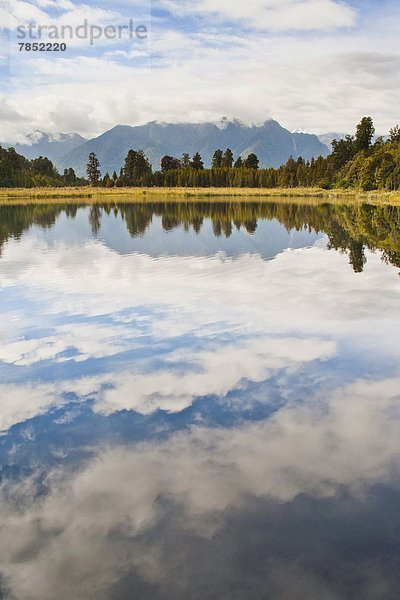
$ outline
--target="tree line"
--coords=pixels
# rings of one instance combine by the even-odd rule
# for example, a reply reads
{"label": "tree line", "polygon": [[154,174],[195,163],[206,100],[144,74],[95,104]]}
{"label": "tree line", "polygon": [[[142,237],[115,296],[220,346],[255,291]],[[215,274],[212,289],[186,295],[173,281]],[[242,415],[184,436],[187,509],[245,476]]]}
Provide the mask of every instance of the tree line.
{"label": "tree line", "polygon": [[65,169],[63,175],[59,174],[52,161],[47,158],[41,156],[33,160],[29,160],[16,152],[14,148],[5,149],[0,146],[0,187],[22,187],[26,188],[37,187],[49,187],[74,186],[87,184],[86,179],[77,177],[72,168]]}
{"label": "tree line", "polygon": [[275,188],[315,187],[329,189],[336,188],[370,190],[400,190],[400,127],[396,126],[392,129],[386,139],[382,137],[375,139],[375,127],[371,117],[364,117],[358,125],[354,136],[349,136],[332,142],[332,152],[327,158],[321,157],[307,161],[300,157],[296,160],[291,156],[285,164],[278,168],[259,168],[260,161],[256,154],[251,153],[246,157],[239,156],[235,158],[230,147],[225,150],[217,149],[214,153],[210,170],[206,169],[200,153],[195,153],[192,158],[186,153],[180,158],[167,155],[161,159],[161,169],[153,172],[149,161],[142,150],[130,150],[119,174],[114,172],[111,177],[108,173],[101,179],[98,160],[94,154],[90,155],[87,170],[89,181],[108,187],[152,186],[163,187],[239,187]]}
{"label": "tree line", "polygon": [[321,157],[307,161],[300,157],[296,160],[292,157],[280,168],[260,168],[260,159],[255,153],[235,157],[231,149],[215,149],[210,169],[206,169],[199,151],[191,157],[186,153],[179,158],[165,154],[161,161],[161,168],[155,171],[142,150],[129,150],[120,172],[102,175],[100,162],[94,152],[89,155],[86,169],[87,179],[77,177],[72,168],[65,169],[62,176],[49,159],[41,156],[33,160],[27,160],[12,148],[4,149],[0,146],[0,187],[77,186],[90,184],[102,186],[106,188],[139,186],[176,187],[278,188],[313,187],[332,189],[336,188],[370,190],[400,190],[400,126],[394,126],[386,138],[380,137],[375,139],[375,128],[371,117],[364,117],[358,125],[355,134],[332,142],[332,152],[327,158]]}

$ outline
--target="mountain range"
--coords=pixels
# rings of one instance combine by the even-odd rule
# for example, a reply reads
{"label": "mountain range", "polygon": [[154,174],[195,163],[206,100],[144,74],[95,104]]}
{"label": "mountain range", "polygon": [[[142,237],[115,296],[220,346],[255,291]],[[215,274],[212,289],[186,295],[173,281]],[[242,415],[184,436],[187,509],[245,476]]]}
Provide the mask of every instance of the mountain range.
{"label": "mountain range", "polygon": [[276,120],[269,120],[259,126],[247,126],[236,120],[229,121],[224,118],[220,123],[182,124],[172,124],[153,122],[138,126],[118,125],[95,138],[86,140],[77,134],[61,134],[53,136],[36,131],[25,145],[15,145],[16,150],[28,158],[32,158],[40,155],[49,157],[61,172],[66,168],[72,167],[79,176],[85,175],[85,169],[89,153],[94,151],[100,162],[102,174],[108,172],[112,174],[114,170],[118,173],[123,164],[129,149],[143,150],[155,170],[160,168],[161,158],[166,154],[180,158],[185,151],[191,155],[199,151],[206,167],[210,166],[214,151],[218,148],[222,149],[231,148],[236,159],[239,155],[244,158],[253,151],[259,158],[261,167],[278,167],[285,163],[291,155],[296,159],[300,156],[307,160],[321,156],[327,157],[331,149],[315,135],[307,133],[291,132],[283,127]]}

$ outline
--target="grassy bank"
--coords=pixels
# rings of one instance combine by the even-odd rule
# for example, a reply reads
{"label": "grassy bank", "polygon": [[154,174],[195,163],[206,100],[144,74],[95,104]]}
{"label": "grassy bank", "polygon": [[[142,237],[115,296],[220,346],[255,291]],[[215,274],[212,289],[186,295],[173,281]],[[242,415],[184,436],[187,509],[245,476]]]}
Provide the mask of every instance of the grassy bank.
{"label": "grassy bank", "polygon": [[221,201],[229,200],[246,201],[259,201],[271,199],[277,200],[284,199],[307,198],[311,199],[357,201],[384,204],[400,204],[400,192],[358,192],[354,190],[328,190],[317,188],[275,188],[271,189],[249,188],[119,188],[79,187],[69,188],[27,188],[0,189],[0,202],[6,203],[15,201],[28,203],[38,201],[54,202],[77,201],[91,202],[102,201],[133,202],[156,201],[182,201],[202,199]]}

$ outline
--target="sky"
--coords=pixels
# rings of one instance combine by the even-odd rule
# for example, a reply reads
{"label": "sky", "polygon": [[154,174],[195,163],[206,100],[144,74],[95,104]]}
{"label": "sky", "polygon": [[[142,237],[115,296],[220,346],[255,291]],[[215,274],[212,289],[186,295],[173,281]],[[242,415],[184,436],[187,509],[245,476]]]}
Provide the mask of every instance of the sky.
{"label": "sky", "polygon": [[[352,133],[363,115],[372,115],[379,134],[384,134],[400,120],[400,56],[397,27],[400,15],[400,3],[394,1],[278,0],[250,0],[246,3],[228,0],[144,0],[86,3],[75,0],[0,0],[0,142],[17,143],[36,130],[52,133],[76,132],[86,137],[94,137],[118,124],[136,125],[155,120],[166,122],[218,122],[222,117],[237,118],[248,124],[274,118],[290,130],[299,129],[319,134],[329,132]],[[103,36],[92,44],[89,39],[63,39],[68,48],[62,52],[20,51],[17,28],[29,24],[58,27],[82,25],[86,19],[89,26],[102,27],[134,24],[147,27],[147,39],[132,38],[110,39]]]}

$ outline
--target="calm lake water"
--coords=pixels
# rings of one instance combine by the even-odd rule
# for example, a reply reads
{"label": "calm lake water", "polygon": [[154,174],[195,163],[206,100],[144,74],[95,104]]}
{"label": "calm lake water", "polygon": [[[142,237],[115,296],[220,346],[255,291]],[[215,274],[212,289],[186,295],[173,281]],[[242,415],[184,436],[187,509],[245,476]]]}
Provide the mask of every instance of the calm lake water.
{"label": "calm lake water", "polygon": [[0,497],[0,598],[18,600],[396,600],[400,592],[400,208],[386,206],[277,203],[211,203],[201,202],[171,204],[37,205],[0,207]]}

